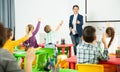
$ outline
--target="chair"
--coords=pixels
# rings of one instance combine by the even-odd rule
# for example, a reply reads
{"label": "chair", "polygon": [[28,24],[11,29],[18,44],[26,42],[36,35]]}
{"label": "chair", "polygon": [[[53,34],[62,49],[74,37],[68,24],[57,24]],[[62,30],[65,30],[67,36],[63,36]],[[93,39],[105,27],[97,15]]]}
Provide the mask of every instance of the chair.
{"label": "chair", "polygon": [[[62,48],[58,47],[58,55],[61,55],[62,53]],[[65,54],[68,55],[69,48],[67,46],[65,49]]]}
{"label": "chair", "polygon": [[34,70],[34,71],[38,71],[36,70],[40,71],[44,71],[45,64],[47,63],[49,57],[54,55],[54,49],[48,48],[43,48],[41,49],[36,51],[37,56],[36,61],[36,66]]}
{"label": "chair", "polygon": [[67,57],[67,55],[63,54],[62,55],[58,55],[57,59],[60,66],[60,68],[68,68],[68,62],[66,61]]}
{"label": "chair", "polygon": [[80,72],[104,72],[104,68],[103,65],[93,64],[76,64],[76,69]]}

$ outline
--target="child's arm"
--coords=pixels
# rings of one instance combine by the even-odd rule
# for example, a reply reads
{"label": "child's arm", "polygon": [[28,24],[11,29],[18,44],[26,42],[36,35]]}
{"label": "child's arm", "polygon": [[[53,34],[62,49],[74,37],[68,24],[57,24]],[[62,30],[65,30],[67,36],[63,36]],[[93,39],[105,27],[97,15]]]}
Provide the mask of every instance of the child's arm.
{"label": "child's arm", "polygon": [[14,47],[19,45],[23,42],[29,39],[29,37],[27,36],[25,36],[17,40],[13,41],[12,41],[11,45],[13,46],[14,49]]}
{"label": "child's arm", "polygon": [[109,58],[108,51],[108,47],[106,43],[106,37],[103,33],[102,41],[104,45],[104,52],[102,53],[99,51],[98,50],[99,56],[97,56],[101,59],[99,60],[108,60]]}
{"label": "child's arm", "polygon": [[29,39],[32,35],[31,31],[29,34],[17,40],[13,41],[12,41],[11,45],[13,46],[14,49],[14,47],[19,45],[23,42]]}
{"label": "child's arm", "polygon": [[40,26],[41,19],[39,19],[36,27],[33,33],[33,36],[36,35],[39,30]]}
{"label": "child's arm", "polygon": [[62,25],[63,24],[63,20],[62,22],[61,20],[55,31],[58,31]]}
{"label": "child's arm", "polygon": [[32,72],[32,62],[34,61],[35,55],[35,50],[33,48],[29,48],[26,54],[26,67],[25,72]]}

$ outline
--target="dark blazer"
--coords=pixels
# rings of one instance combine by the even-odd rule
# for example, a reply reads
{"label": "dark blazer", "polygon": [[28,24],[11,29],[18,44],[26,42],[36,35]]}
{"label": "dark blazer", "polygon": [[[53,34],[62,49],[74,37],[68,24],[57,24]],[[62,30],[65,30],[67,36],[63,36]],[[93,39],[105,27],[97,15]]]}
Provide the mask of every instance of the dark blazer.
{"label": "dark blazer", "polygon": [[[78,36],[81,37],[82,35],[82,30],[83,20],[83,16],[79,14],[78,13],[77,20],[81,21],[80,22],[80,24],[76,24],[76,29],[78,33]],[[72,27],[73,29],[73,24],[72,23],[74,15],[71,15],[70,17],[69,24],[69,28]],[[73,32],[70,32],[70,36],[72,33]]]}

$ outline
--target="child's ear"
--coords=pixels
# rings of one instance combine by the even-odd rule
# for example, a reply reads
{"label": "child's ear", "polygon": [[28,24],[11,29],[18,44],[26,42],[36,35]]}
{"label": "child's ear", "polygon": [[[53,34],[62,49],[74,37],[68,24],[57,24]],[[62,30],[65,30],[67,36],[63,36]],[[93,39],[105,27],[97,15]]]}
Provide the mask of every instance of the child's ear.
{"label": "child's ear", "polygon": [[95,41],[97,39],[95,35],[94,38]]}
{"label": "child's ear", "polygon": [[82,35],[81,39],[84,41],[84,39]]}

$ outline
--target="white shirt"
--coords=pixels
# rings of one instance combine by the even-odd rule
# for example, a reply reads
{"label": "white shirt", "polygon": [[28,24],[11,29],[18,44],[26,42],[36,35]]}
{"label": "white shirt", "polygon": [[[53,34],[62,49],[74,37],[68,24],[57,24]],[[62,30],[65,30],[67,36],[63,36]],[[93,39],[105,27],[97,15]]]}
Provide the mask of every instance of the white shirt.
{"label": "white shirt", "polygon": [[[114,53],[115,55],[116,51],[118,45],[118,41],[117,37],[114,37],[114,38],[109,48],[108,49],[109,53]],[[106,38],[107,45],[108,45],[111,38]]]}
{"label": "white shirt", "polygon": [[47,33],[45,42],[46,44],[51,43],[56,44],[56,40],[57,34],[56,36],[56,31],[52,31],[48,33]]}
{"label": "white shirt", "polygon": [[74,14],[73,21],[72,20],[73,28],[72,33],[75,34],[77,33],[76,28],[76,23],[78,14]]}

